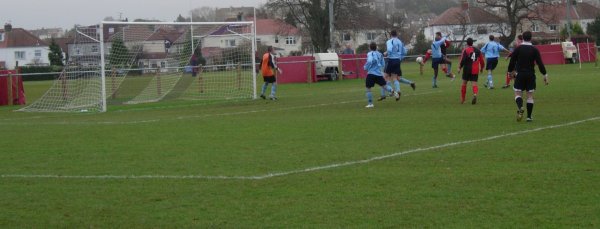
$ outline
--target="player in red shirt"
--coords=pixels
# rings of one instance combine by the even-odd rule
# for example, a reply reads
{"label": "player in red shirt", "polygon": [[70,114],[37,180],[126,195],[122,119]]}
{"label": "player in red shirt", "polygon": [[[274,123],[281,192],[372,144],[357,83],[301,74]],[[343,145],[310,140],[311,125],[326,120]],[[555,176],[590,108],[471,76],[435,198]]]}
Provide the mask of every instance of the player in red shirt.
{"label": "player in red shirt", "polygon": [[458,75],[465,68],[462,76],[463,82],[461,88],[461,103],[465,102],[466,93],[467,89],[467,82],[471,81],[473,89],[473,94],[472,105],[476,104],[477,101],[478,87],[477,83],[478,79],[478,74],[483,72],[485,65],[481,51],[473,46],[473,39],[468,37],[467,41],[467,45],[462,52],[461,60],[459,66]]}

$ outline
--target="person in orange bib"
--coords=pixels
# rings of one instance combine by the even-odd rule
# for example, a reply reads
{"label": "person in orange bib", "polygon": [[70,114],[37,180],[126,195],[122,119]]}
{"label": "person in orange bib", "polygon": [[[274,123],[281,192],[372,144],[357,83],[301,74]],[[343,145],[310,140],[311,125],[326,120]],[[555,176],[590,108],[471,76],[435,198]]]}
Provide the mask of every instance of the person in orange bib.
{"label": "person in orange bib", "polygon": [[266,99],[265,93],[268,86],[268,84],[272,84],[271,89],[271,93],[269,97],[272,100],[277,100],[276,93],[277,88],[276,75],[276,70],[280,74],[282,74],[282,70],[277,67],[275,60],[275,55],[273,47],[269,46],[266,53],[263,56],[261,61],[260,68],[264,81],[260,97],[263,99]]}

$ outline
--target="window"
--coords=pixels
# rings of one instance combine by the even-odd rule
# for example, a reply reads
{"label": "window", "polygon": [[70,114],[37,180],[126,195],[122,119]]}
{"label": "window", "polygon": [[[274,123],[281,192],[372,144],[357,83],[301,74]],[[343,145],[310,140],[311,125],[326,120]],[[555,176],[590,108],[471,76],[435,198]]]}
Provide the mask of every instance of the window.
{"label": "window", "polygon": [[42,50],[35,50],[35,57],[37,58],[41,58],[42,54]]}
{"label": "window", "polygon": [[296,40],[295,37],[291,36],[289,37],[287,37],[286,40],[286,44],[289,45],[294,45],[296,44]]}
{"label": "window", "polygon": [[454,28],[453,31],[453,35],[456,36],[463,36],[464,34],[464,30],[466,29],[460,28]]}
{"label": "window", "polygon": [[220,41],[225,44],[223,45],[226,47],[236,47],[236,40],[234,39],[230,40],[224,40]]}
{"label": "window", "polygon": [[256,38],[256,42],[259,46],[261,43],[261,39],[260,38]]}
{"label": "window", "polygon": [[25,51],[15,51],[15,59],[19,60],[23,60],[26,58],[26,54]]}
{"label": "window", "polygon": [[351,35],[348,33],[344,33],[343,36],[343,40],[346,41],[350,41],[351,39]]}
{"label": "window", "polygon": [[91,47],[91,52],[94,53],[98,53],[99,49],[98,50],[98,46],[94,45],[92,46]]}
{"label": "window", "polygon": [[4,41],[4,33],[0,33],[0,41]]}
{"label": "window", "polygon": [[373,41],[377,38],[377,34],[375,33],[370,32],[366,33],[366,40],[369,41]]}
{"label": "window", "polygon": [[549,30],[552,31],[557,31],[557,25],[549,25]]}
{"label": "window", "polygon": [[162,61],[164,62],[161,62],[161,68],[166,68],[166,62]]}
{"label": "window", "polygon": [[539,32],[539,26],[535,23],[533,23],[532,26],[532,32]]}
{"label": "window", "polygon": [[485,26],[481,26],[477,27],[477,33],[481,35],[488,34],[488,30],[487,29]]}

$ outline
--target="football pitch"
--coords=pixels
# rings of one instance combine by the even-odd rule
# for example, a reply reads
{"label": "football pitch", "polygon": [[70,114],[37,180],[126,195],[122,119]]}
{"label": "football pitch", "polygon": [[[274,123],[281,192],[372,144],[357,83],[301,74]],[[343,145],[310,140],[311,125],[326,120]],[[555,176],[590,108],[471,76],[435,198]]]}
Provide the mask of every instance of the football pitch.
{"label": "football pitch", "polygon": [[[403,67],[406,77],[416,82],[417,90],[402,84],[402,96],[399,102],[389,99],[375,103],[375,109],[366,109],[364,81],[358,80],[282,85],[278,89],[279,101],[260,100],[242,100],[205,103],[187,100],[175,100],[149,104],[110,106],[107,113],[31,113],[13,112],[17,107],[0,107],[0,228],[11,228],[338,228],[599,228],[600,221],[600,72],[593,64],[548,66],[550,85],[544,86],[539,76],[533,123],[515,122],[516,107],[512,89],[501,89],[507,62],[503,60],[495,73],[495,90],[483,88],[484,74],[480,75],[480,93],[477,105],[460,104],[460,79],[453,81],[440,76],[437,90],[431,88],[431,69],[426,65],[425,75],[419,76],[417,64],[407,62]],[[52,82],[24,82],[29,103],[43,94]],[[380,88],[376,88],[373,96],[378,97]]]}

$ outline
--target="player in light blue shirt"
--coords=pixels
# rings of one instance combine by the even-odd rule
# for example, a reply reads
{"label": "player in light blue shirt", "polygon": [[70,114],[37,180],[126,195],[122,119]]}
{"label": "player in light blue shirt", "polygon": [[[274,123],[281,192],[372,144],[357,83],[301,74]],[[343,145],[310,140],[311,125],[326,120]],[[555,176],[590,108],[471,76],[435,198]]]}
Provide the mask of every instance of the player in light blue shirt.
{"label": "player in light blue shirt", "polygon": [[[399,94],[401,94],[400,83],[410,84],[414,91],[415,88],[415,83],[407,79],[403,78],[401,66],[401,62],[406,57],[407,51],[402,41],[398,38],[398,34],[396,30],[390,32],[391,38],[386,42],[386,46],[387,50],[386,52],[388,60],[384,71],[386,80],[389,83],[393,82],[395,90]],[[382,97],[380,100],[384,99],[386,97]]]}
{"label": "player in light blue shirt", "polygon": [[497,67],[500,51],[511,52],[500,44],[495,41],[495,37],[491,34],[488,39],[491,40],[482,47],[481,51],[485,56],[487,64],[486,69],[488,71],[487,82],[484,86],[490,89],[494,89],[493,78],[492,74],[493,70]]}
{"label": "player in light blue shirt", "polygon": [[381,98],[385,98],[385,91],[392,93],[396,97],[396,101],[400,100],[399,99],[399,94],[393,90],[391,86],[387,85],[381,70],[384,66],[384,60],[383,56],[377,49],[376,43],[372,42],[369,47],[371,51],[367,55],[367,61],[364,66],[364,68],[368,74],[366,80],[366,87],[367,91],[366,94],[368,102],[367,108],[374,108],[373,99],[371,89],[376,84],[380,85],[382,88]]}
{"label": "player in light blue shirt", "polygon": [[432,67],[434,70],[434,75],[432,81],[432,86],[433,88],[437,88],[437,80],[439,69],[439,65],[444,63],[444,58],[442,52],[442,47],[447,39],[447,37],[442,37],[441,32],[436,32],[436,37],[431,46],[432,54]]}

